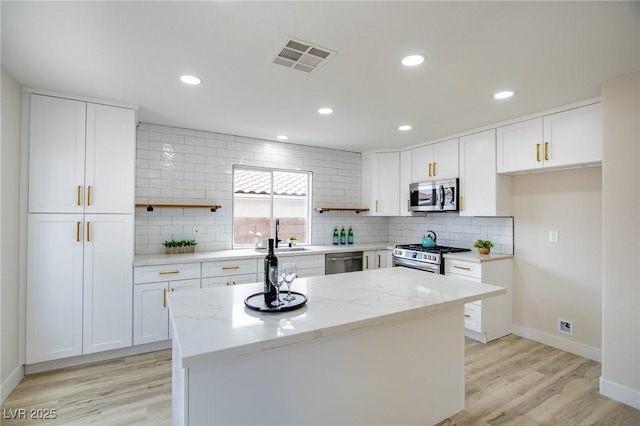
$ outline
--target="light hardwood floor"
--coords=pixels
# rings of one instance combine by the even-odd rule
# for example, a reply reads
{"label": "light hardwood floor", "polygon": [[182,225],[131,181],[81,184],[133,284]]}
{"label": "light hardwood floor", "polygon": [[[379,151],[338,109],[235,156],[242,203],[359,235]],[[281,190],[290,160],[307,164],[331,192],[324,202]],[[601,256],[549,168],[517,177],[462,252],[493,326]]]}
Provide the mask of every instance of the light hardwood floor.
{"label": "light hardwood floor", "polygon": [[[476,426],[519,425],[623,425],[640,426],[640,411],[608,399],[598,393],[599,363],[515,336],[511,335],[485,345],[466,339],[466,409],[441,423],[440,426],[468,425]],[[166,425],[171,423],[171,354],[169,349],[90,365],[70,368],[27,376],[2,405],[3,415],[0,422],[3,426],[20,425],[117,425]],[[43,408],[56,408],[57,420],[41,420],[7,419],[20,408]]]}

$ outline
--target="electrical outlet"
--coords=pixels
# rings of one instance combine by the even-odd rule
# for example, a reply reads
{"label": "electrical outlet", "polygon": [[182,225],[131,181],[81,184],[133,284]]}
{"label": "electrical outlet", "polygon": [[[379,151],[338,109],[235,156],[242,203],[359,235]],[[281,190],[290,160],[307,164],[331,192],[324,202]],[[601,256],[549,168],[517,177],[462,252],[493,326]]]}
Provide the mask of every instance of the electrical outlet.
{"label": "electrical outlet", "polygon": [[548,241],[551,243],[558,243],[559,241],[559,234],[558,230],[550,230],[548,236]]}
{"label": "electrical outlet", "polygon": [[558,331],[561,333],[566,334],[572,336],[573,334],[573,324],[571,320],[558,319]]}
{"label": "electrical outlet", "polygon": [[200,225],[195,225],[193,229],[193,235],[197,236],[199,235],[203,235],[207,234],[206,226]]}

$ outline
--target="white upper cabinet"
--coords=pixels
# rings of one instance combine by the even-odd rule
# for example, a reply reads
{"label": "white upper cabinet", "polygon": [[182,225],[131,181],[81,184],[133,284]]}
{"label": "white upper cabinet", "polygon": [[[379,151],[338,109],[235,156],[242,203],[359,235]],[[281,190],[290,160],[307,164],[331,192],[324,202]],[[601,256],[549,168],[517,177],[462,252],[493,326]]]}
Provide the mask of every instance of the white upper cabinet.
{"label": "white upper cabinet", "polygon": [[439,179],[458,178],[458,138],[441,142],[412,149],[412,182],[419,182]]}
{"label": "white upper cabinet", "polygon": [[496,171],[496,129],[486,131],[466,136],[460,138],[460,179],[459,183],[460,197],[460,216],[499,216],[510,215],[510,176],[498,175]]}
{"label": "white upper cabinet", "polygon": [[545,168],[554,169],[585,165],[599,164],[602,160],[602,111],[601,104],[597,103],[501,127],[497,128],[497,173],[515,173],[539,170]]}
{"label": "white upper cabinet", "polygon": [[412,163],[411,150],[408,150],[400,152],[400,201],[399,212],[400,216],[411,216],[410,203],[410,185],[412,182]]}
{"label": "white upper cabinet", "polygon": [[29,188],[29,213],[133,213],[135,201],[135,110],[34,94],[31,94]]}
{"label": "white upper cabinet", "polygon": [[400,183],[400,154],[397,152],[386,152],[382,153],[374,152],[371,152],[362,154],[362,186],[363,188],[362,199],[364,207],[369,208],[368,215],[375,216],[398,216],[400,208],[400,197],[399,193]]}

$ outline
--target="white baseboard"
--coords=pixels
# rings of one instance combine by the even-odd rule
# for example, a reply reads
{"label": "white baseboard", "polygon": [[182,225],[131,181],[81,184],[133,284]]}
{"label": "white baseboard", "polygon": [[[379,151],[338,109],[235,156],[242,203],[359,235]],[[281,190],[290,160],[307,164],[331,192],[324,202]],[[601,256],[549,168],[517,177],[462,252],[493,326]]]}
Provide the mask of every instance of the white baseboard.
{"label": "white baseboard", "polygon": [[15,388],[24,376],[24,366],[18,366],[9,376],[4,382],[0,384],[0,403],[4,402],[9,395]]}
{"label": "white baseboard", "polygon": [[30,374],[91,363],[104,361],[121,357],[135,355],[165,349],[171,348],[171,339],[158,342],[107,351],[86,355],[77,356],[33,364],[25,365],[25,374]]}
{"label": "white baseboard", "polygon": [[544,344],[587,358],[598,362],[602,362],[602,349],[572,341],[562,337],[556,336],[530,328],[514,324],[513,327],[513,334]]}
{"label": "white baseboard", "polygon": [[607,397],[640,410],[640,391],[632,389],[600,377],[600,393]]}

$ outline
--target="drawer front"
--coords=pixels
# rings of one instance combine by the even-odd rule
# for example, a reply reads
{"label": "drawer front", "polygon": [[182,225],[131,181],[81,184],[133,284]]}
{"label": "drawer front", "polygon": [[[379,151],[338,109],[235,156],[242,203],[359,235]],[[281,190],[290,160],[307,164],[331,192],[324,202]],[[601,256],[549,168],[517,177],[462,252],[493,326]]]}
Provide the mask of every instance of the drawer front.
{"label": "drawer front", "polygon": [[214,277],[202,278],[202,288],[214,287],[235,285],[251,283],[256,283],[256,274],[239,274],[241,275],[226,276]]}
{"label": "drawer front", "polygon": [[237,260],[202,262],[202,277],[214,277],[236,275],[253,274],[255,275],[257,271],[257,263],[256,259],[241,259]]}
{"label": "drawer front", "polygon": [[322,276],[325,275],[325,270],[324,265],[323,267],[313,268],[299,269],[298,267],[297,272],[297,276],[301,278],[306,277]]}
{"label": "drawer front", "polygon": [[138,284],[154,282],[170,281],[188,279],[200,278],[200,263],[186,263],[182,264],[159,265],[134,267],[134,284]]}
{"label": "drawer front", "polygon": [[471,303],[467,303],[464,310],[465,314],[465,328],[482,334],[482,310],[481,306]]}
{"label": "drawer front", "polygon": [[445,275],[454,274],[461,275],[474,278],[481,279],[481,264],[479,263],[463,261],[452,259],[445,259]]}
{"label": "drawer front", "polygon": [[[294,263],[299,271],[303,269],[314,269],[321,268],[324,270],[325,263],[325,259],[324,255],[314,255],[278,256],[278,264],[281,265],[285,263]],[[263,259],[258,259],[258,273],[264,273],[264,264]],[[320,275],[324,275],[324,272],[323,273]]]}

